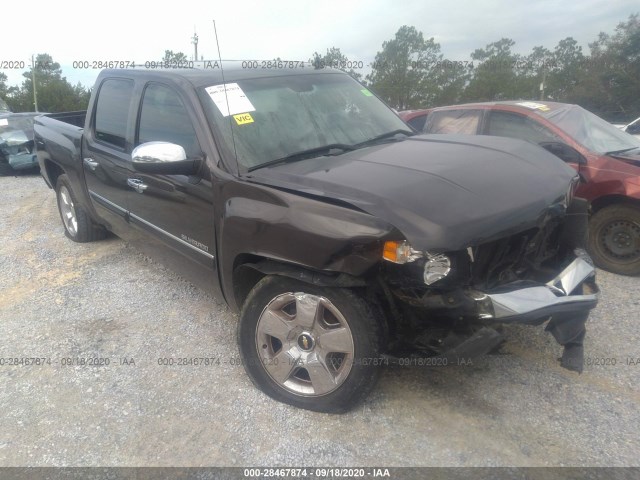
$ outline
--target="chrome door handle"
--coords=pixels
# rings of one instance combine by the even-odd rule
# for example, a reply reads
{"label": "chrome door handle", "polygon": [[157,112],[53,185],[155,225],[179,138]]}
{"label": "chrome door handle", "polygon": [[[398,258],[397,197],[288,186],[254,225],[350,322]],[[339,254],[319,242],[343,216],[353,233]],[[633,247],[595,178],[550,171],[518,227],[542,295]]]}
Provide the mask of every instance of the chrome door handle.
{"label": "chrome door handle", "polygon": [[95,171],[98,166],[99,166],[99,162],[96,161],[91,158],[85,158],[84,157],[83,162],[91,171]]}
{"label": "chrome door handle", "polygon": [[127,178],[127,185],[131,187],[138,193],[142,194],[148,187],[142,180],[133,178],[129,178],[128,180]]}

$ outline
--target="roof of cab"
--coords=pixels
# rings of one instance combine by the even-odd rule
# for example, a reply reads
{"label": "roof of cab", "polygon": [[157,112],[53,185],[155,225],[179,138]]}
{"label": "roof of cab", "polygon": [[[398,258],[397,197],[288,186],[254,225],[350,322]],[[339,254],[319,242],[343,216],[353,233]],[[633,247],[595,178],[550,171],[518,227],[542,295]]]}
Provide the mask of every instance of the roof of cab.
{"label": "roof of cab", "polygon": [[231,67],[224,68],[224,72],[218,67],[212,68],[194,69],[106,69],[100,73],[99,78],[107,76],[121,76],[133,78],[143,77],[147,79],[161,79],[186,80],[196,88],[223,83],[223,76],[226,83],[245,79],[314,74],[337,74],[348,75],[340,70],[327,68],[317,69],[310,65],[305,65],[304,67],[275,69],[258,69]]}

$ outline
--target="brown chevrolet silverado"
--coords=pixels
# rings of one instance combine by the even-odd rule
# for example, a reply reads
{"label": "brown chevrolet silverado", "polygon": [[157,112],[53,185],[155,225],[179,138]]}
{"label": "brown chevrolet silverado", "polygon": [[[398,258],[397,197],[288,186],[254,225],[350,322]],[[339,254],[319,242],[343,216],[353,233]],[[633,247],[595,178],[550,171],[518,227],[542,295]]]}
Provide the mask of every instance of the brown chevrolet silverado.
{"label": "brown chevrolet silverado", "polygon": [[510,138],[415,134],[373,93],[341,71],[305,69],[281,70],[178,71],[106,70],[97,78],[88,111],[39,116],[34,127],[37,156],[45,182],[55,190],[65,234],[76,243],[98,240],[111,232],[151,254],[240,313],[237,339],[246,371],[258,388],[277,400],[320,412],[346,411],[373,388],[381,365],[395,360],[421,358],[425,365],[446,365],[492,351],[504,340],[496,327],[505,324],[543,325],[563,347],[562,366],[581,372],[586,319],[598,300],[594,269],[585,250],[587,202],[573,196],[577,174],[555,156],[532,144]]}

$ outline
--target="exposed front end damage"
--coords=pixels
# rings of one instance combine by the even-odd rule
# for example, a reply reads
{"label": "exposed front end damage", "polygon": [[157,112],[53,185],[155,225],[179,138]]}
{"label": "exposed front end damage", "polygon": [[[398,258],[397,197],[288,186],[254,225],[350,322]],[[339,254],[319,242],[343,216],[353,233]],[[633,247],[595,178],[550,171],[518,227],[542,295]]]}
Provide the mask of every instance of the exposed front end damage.
{"label": "exposed front end damage", "polygon": [[[446,358],[449,364],[488,353],[504,341],[499,326],[507,324],[546,325],[545,329],[564,347],[561,366],[581,373],[583,366],[583,341],[586,333],[585,324],[590,310],[598,304],[598,288],[595,282],[595,270],[588,255],[584,250],[587,216],[587,202],[575,198],[568,207],[561,204],[552,206],[537,228],[461,251],[443,253],[433,267],[435,255],[425,255],[403,264],[388,263],[380,281],[381,288],[399,320],[390,351],[395,355],[405,355],[408,349],[413,355]],[[429,285],[428,273],[441,272],[442,277]],[[448,259],[449,271],[443,275],[443,257]],[[420,257],[420,252],[414,252],[414,256]]]}
{"label": "exposed front end damage", "polygon": [[37,157],[34,147],[33,132],[33,118],[35,114],[8,114],[0,116],[0,169],[3,171],[13,171],[31,169],[38,166]]}

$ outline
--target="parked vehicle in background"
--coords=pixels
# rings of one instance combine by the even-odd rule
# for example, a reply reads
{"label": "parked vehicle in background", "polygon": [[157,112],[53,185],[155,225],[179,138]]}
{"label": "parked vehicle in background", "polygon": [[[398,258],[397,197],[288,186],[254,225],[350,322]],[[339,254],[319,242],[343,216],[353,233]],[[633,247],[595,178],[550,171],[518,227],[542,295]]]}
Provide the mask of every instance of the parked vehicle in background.
{"label": "parked vehicle in background", "polygon": [[[415,122],[425,120],[423,131],[427,133],[507,136],[527,140],[540,145],[570,164],[579,172],[582,180],[576,193],[591,203],[589,250],[594,262],[601,268],[619,274],[640,275],[640,139],[626,133],[579,106],[552,102],[507,101],[440,107],[431,110],[400,112],[401,119],[408,118]],[[640,126],[640,121],[632,124]]]}
{"label": "parked vehicle in background", "polygon": [[30,113],[0,113],[0,175],[11,175],[18,171],[37,169],[38,165],[37,157],[34,147],[34,118],[41,113],[28,112]]}
{"label": "parked vehicle in background", "polygon": [[88,111],[42,116],[36,120],[36,141],[43,178],[55,190],[66,235],[76,242],[97,240],[109,230],[153,255],[240,313],[238,341],[244,367],[255,384],[273,398],[299,407],[328,412],[345,411],[370,391],[388,354],[418,355],[423,364],[444,365],[489,352],[504,340],[495,325],[506,323],[542,325],[564,346],[561,366],[580,372],[583,367],[585,321],[597,301],[596,273],[584,248],[587,221],[587,201],[573,197],[578,175],[553,155],[524,141],[505,138],[425,138],[414,133],[377,97],[345,73],[335,70],[225,70],[226,87],[219,70],[155,71],[127,70],[103,71],[96,81]]}
{"label": "parked vehicle in background", "polygon": [[629,134],[634,136],[639,139],[640,139],[640,118],[637,118],[637,119],[630,123],[622,127],[622,130]]}

